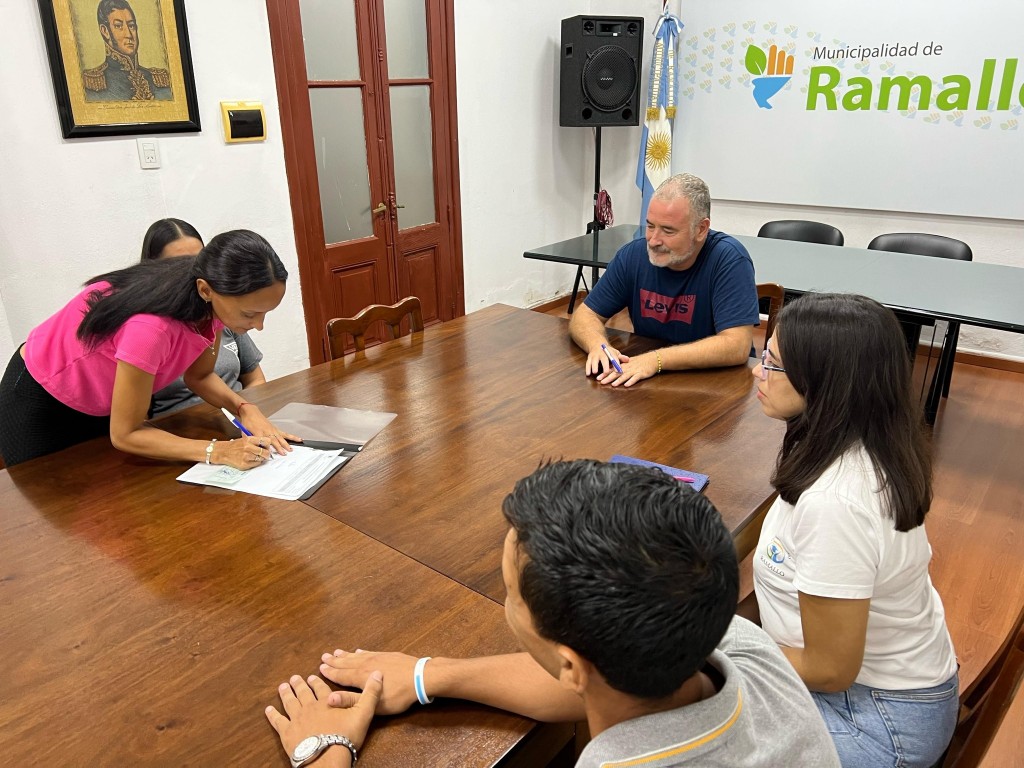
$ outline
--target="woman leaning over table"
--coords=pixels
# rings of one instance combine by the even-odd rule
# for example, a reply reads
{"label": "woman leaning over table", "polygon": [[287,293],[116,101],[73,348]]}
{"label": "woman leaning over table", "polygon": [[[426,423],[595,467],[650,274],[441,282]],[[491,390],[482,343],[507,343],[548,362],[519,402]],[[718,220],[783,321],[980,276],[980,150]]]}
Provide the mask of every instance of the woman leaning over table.
{"label": "woman leaning over table", "polygon": [[[254,231],[238,230],[216,236],[196,257],[149,261],[92,278],[68,304],[29,333],[27,341],[14,354],[0,384],[0,453],[9,466],[106,434],[117,449],[150,458],[218,463],[248,470],[268,459],[272,450],[291,451],[286,439],[298,439],[275,428],[258,408],[230,389],[214,372],[222,327],[241,333],[262,327],[266,314],[278,306],[284,296],[287,271],[269,243]],[[152,393],[183,374],[188,387],[212,405],[232,410],[254,436],[228,441],[184,439],[146,424]]]}
{"label": "woman leaning over table", "polygon": [[782,649],[809,688],[832,735],[844,767],[931,766],[940,758],[955,729],[959,704],[957,666],[941,600],[927,574],[931,551],[923,523],[932,498],[929,450],[922,429],[921,413],[912,393],[910,363],[899,324],[891,312],[871,299],[853,295],[809,294],[785,306],[755,374],[763,412],[788,424],[772,481],[780,495],[767,513],[754,559],[755,605],[748,599],[739,612],[756,618]]}
{"label": "woman leaning over table", "polygon": [[[247,333],[238,333],[226,327],[221,330],[220,344],[214,372],[235,392],[267,382],[260,365],[262,354]],[[141,257],[142,261],[183,256],[193,257],[203,249],[203,241],[195,227],[182,219],[166,218],[154,222],[148,229],[144,237]],[[199,403],[203,400],[188,388],[182,376],[153,394],[152,412],[154,416],[172,413]]]}

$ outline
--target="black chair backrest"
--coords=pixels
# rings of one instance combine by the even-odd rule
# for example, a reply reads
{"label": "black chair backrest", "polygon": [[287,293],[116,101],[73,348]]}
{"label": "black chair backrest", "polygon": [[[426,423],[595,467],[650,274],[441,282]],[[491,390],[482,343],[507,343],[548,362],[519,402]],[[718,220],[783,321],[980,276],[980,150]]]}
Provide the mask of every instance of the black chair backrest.
{"label": "black chair backrest", "polygon": [[972,250],[967,244],[959,240],[939,235],[923,233],[890,233],[877,236],[868,244],[867,248],[873,250],[879,250],[969,261],[973,260]]}
{"label": "black chair backrest", "polygon": [[838,228],[824,223],[802,220],[778,220],[765,223],[760,229],[757,236],[767,238],[841,246],[844,244],[844,236]]}

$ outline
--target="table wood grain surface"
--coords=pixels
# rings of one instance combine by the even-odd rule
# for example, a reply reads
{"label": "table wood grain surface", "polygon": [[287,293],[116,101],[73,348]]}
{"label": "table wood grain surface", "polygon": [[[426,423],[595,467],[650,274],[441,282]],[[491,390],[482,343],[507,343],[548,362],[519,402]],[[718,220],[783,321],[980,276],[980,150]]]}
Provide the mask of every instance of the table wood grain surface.
{"label": "table wood grain surface", "polygon": [[[568,340],[565,320],[497,305],[342,360],[301,371],[246,392],[268,414],[293,400],[398,413],[395,420],[306,503],[281,501],[176,483],[184,465],[153,462],[119,453],[103,438],[0,472],[0,597],[2,664],[0,751],[11,764],[124,765],[288,764],[262,712],[288,675],[315,673],[320,653],[338,647],[386,648],[424,655],[472,655],[515,650],[501,610],[500,545],[506,529],[499,505],[516,480],[550,459],[628,454],[712,475],[707,493],[737,534],[762,512],[772,493],[767,480],[782,433],[781,425],[761,415],[748,368],[662,375],[628,390],[603,386],[583,376],[584,355]],[[467,703],[443,702],[396,718],[378,719],[364,753],[367,766],[491,765],[539,731],[526,719]],[[180,435],[231,437],[231,428],[218,411],[204,405],[157,422]],[[613,341],[626,351],[649,349],[651,341],[623,335]]]}
{"label": "table wood grain surface", "polygon": [[[667,374],[649,379],[629,389],[608,387],[584,376],[585,355],[568,339],[566,320],[498,305],[343,359],[302,371],[246,393],[268,415],[291,400],[397,413],[398,417],[306,503],[498,602],[505,600],[500,571],[501,547],[506,529],[500,504],[515,483],[545,460],[583,458],[606,460],[617,452],[712,476],[706,492],[737,536],[764,509],[774,492],[768,481],[785,425],[762,414],[749,367]],[[169,423],[171,430],[205,436],[212,430],[225,431],[225,419],[210,407],[203,414]],[[650,349],[650,340],[622,333],[613,339],[625,352]]]}
{"label": "table wood grain surface", "polygon": [[[0,694],[0,752],[6,765],[195,765],[288,765],[285,755],[262,712],[266,704],[278,704],[275,687],[293,674],[316,674],[320,653],[339,647],[391,648],[424,655],[468,655],[516,650],[499,605],[303,504],[179,485],[151,466],[126,464],[110,453],[96,459],[81,445],[63,456],[99,471],[116,471],[101,482],[85,482],[35,462],[0,473],[4,534],[0,539],[0,647],[4,648]],[[396,718],[378,718],[365,748],[366,766],[492,765],[533,728],[531,721],[484,707],[452,700]]]}

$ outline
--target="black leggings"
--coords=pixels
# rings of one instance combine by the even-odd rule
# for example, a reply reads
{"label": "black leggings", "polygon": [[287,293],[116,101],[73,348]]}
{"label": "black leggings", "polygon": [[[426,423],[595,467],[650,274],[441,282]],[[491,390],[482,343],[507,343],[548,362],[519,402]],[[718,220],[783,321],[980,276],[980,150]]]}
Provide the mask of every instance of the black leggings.
{"label": "black leggings", "polygon": [[88,440],[109,434],[110,416],[91,416],[72,409],[49,394],[29,373],[19,347],[11,359],[0,383],[0,452],[6,465],[11,466],[41,456],[47,455]]}

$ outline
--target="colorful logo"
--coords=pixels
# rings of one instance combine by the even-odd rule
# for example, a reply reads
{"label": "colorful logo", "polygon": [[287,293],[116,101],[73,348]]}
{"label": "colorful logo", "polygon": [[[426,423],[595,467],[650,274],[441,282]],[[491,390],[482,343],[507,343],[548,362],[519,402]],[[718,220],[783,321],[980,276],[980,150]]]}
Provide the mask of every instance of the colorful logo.
{"label": "colorful logo", "polygon": [[753,96],[759,108],[772,109],[770,101],[791,79],[794,62],[794,57],[772,44],[767,52],[755,45],[748,45],[745,57],[745,67],[750,74],[755,76],[753,80]]}
{"label": "colorful logo", "polygon": [[786,559],[786,552],[784,548],[777,538],[774,538],[770,544],[768,545],[766,554],[771,561],[779,565],[783,564]]}

